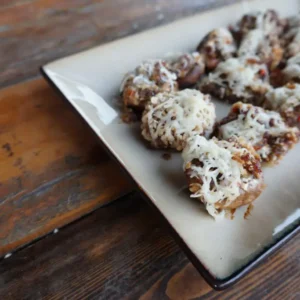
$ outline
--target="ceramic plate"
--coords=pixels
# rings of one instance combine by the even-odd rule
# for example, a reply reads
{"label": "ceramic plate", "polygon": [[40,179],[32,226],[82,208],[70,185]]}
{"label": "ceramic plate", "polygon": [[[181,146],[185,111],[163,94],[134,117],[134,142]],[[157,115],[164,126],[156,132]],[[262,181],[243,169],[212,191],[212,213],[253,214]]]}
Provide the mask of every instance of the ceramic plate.
{"label": "ceramic plate", "polygon": [[[276,249],[299,229],[300,203],[300,187],[299,183],[300,173],[300,144],[290,151],[278,166],[264,169],[267,188],[255,202],[253,212],[247,221],[243,217],[244,209],[239,209],[234,219],[217,222],[204,211],[202,205],[197,201],[189,198],[182,169],[182,162],[180,154],[172,154],[171,161],[162,160],[162,152],[148,149],[140,137],[139,124],[128,125],[121,122],[118,101],[119,88],[124,75],[145,59],[162,57],[169,52],[192,51],[204,35],[210,30],[219,26],[225,26],[233,22],[245,13],[258,7],[276,9],[284,16],[295,14],[299,9],[298,0],[288,0],[282,1],[264,0],[262,1],[251,1],[246,5],[236,4],[177,21],[168,25],[110,43],[48,64],[41,69],[44,75],[74,107],[96,133],[107,148],[135,181],[150,201],[168,223],[178,241],[199,271],[214,288],[222,289],[239,279],[264,257]],[[218,118],[225,116],[230,106],[215,100]]]}

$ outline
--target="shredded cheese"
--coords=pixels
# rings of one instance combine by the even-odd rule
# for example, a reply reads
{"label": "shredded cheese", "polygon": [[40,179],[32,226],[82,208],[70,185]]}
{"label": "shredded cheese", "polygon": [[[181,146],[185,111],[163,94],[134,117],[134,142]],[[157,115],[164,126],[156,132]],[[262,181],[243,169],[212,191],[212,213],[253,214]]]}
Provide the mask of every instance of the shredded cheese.
{"label": "shredded cheese", "polygon": [[203,94],[196,90],[186,89],[181,91],[172,93],[161,93],[151,98],[150,102],[146,107],[145,111],[142,118],[142,134],[147,140],[151,141],[153,145],[157,147],[159,146],[158,141],[163,143],[164,145],[181,150],[184,141],[190,136],[194,134],[204,134],[208,136],[212,133],[214,123],[216,118],[214,105],[210,100],[210,96]]}
{"label": "shredded cheese", "polygon": [[[189,176],[192,178],[199,178],[203,184],[199,185],[199,190],[191,195],[192,198],[198,198],[205,204],[208,211],[214,218],[224,216],[224,212],[221,212],[215,208],[215,204],[219,202],[226,201],[226,205],[230,204],[239,196],[245,192],[255,188],[259,182],[259,179],[254,178],[252,174],[248,173],[241,163],[234,159],[233,156],[242,156],[248,154],[253,157],[252,153],[248,149],[244,148],[237,142],[221,141],[214,139],[208,140],[201,136],[193,136],[188,139],[187,144],[182,154],[184,162],[184,170],[189,169]],[[195,159],[201,162],[201,166],[191,163]]]}
{"label": "shredded cheese", "polygon": [[295,107],[300,105],[300,84],[296,84],[288,85],[290,84],[286,85],[286,86],[274,89],[266,94],[266,102],[268,106],[268,107],[281,113],[286,113],[291,112],[293,111]]}
{"label": "shredded cheese", "polygon": [[274,18],[273,12],[269,10],[264,11],[260,10],[262,11],[254,11],[248,14],[247,15],[247,16],[255,19],[255,24],[253,29],[258,29],[262,30],[265,35],[276,34],[280,33],[279,30],[277,22],[278,22],[277,18]]}
{"label": "shredded cheese", "polygon": [[264,41],[264,32],[260,29],[250,30],[249,32],[242,41],[242,42],[238,51],[238,56],[242,57],[243,56],[252,56],[256,55],[259,48],[262,44]]}
{"label": "shredded cheese", "polygon": [[203,55],[202,55],[198,52],[191,52],[193,53],[169,54],[166,58],[167,63],[168,61],[168,68],[176,74],[178,78],[181,78],[187,75],[188,72],[196,65],[200,66],[204,73],[205,68],[205,64]]}
{"label": "shredded cheese", "polygon": [[[215,83],[223,87],[229,87],[236,96],[240,97],[249,98],[253,96],[253,95],[249,89],[250,87],[252,91],[263,89],[269,89],[270,87],[268,83],[260,78],[258,74],[262,69],[265,73],[267,78],[268,71],[266,65],[257,63],[249,63],[246,61],[250,58],[230,58],[225,61],[220,63],[217,67],[214,72],[210,73],[206,79],[205,78],[204,84],[211,83]],[[222,77],[225,75],[227,77]]]}
{"label": "shredded cheese", "polygon": [[[221,54],[222,57],[226,59],[227,58],[231,57],[232,55],[236,50],[236,46],[233,38],[232,35],[228,29],[224,28],[217,28],[219,29],[215,29],[212,33],[215,39],[215,47],[214,51],[219,50]],[[210,46],[214,47],[213,40],[212,41],[212,42]]]}
{"label": "shredded cheese", "polygon": [[261,144],[266,133],[272,136],[276,137],[291,131],[291,129],[285,123],[279,113],[273,111],[269,111],[262,109],[262,108],[239,102],[233,106],[234,112],[238,106],[239,110],[237,119],[229,122],[219,127],[219,137],[227,140],[234,136],[243,138],[256,149],[258,153],[262,159],[267,159],[271,152],[271,148],[269,144],[264,145],[260,148],[256,147],[260,142]]}
{"label": "shredded cheese", "polygon": [[298,78],[300,78],[300,53],[288,59],[287,64],[287,65],[283,71],[284,75],[289,79]]}
{"label": "shredded cheese", "polygon": [[275,33],[278,26],[277,27],[277,22],[276,18],[273,18],[273,14],[268,11],[264,12],[259,11],[254,14],[256,17],[256,28],[263,30],[263,32],[267,35],[274,33]]}
{"label": "shredded cheese", "polygon": [[[171,91],[174,90],[175,84],[177,78],[176,74],[167,69],[164,65],[164,61],[159,59],[153,60],[146,60],[136,68],[134,72],[127,74],[123,80],[120,88],[120,92],[122,92],[125,86],[129,79],[133,79],[133,83],[136,87],[141,88],[150,87],[158,84],[155,76],[159,76],[159,79],[164,83],[169,84]],[[158,74],[154,74],[157,70]]]}
{"label": "shredded cheese", "polygon": [[294,37],[292,41],[288,46],[288,50],[291,55],[295,55],[295,54],[299,53],[300,49],[300,27],[298,27],[295,33]]}
{"label": "shredded cheese", "polygon": [[[220,55],[222,59],[226,59],[233,56],[232,55],[236,52],[236,46],[235,42],[231,33],[228,29],[224,28],[218,28],[213,30],[205,36],[198,49],[201,53],[206,54],[210,56],[211,53],[218,53],[218,55]],[[207,49],[209,49],[209,52],[207,53]]]}

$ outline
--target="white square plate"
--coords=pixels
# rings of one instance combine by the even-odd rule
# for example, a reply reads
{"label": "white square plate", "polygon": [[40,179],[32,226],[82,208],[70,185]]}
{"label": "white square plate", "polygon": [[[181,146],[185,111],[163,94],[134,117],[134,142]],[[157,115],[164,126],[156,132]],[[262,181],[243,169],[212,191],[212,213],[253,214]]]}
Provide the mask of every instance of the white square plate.
{"label": "white square plate", "polygon": [[[255,202],[253,212],[247,221],[243,217],[243,209],[239,210],[234,219],[216,222],[204,211],[200,203],[190,199],[186,190],[186,182],[183,174],[180,154],[172,154],[172,160],[166,161],[161,158],[162,152],[148,149],[140,137],[138,124],[128,125],[120,122],[120,112],[117,100],[120,85],[124,75],[145,59],[162,57],[169,52],[193,51],[201,39],[211,29],[234,22],[249,10],[260,8],[273,8],[279,11],[282,16],[292,15],[299,11],[299,2],[295,0],[276,1],[270,0],[257,1],[241,4],[237,4],[197,15],[89,50],[48,64],[42,68],[43,74],[64,96],[74,107],[97,134],[107,148],[127,171],[147,196],[150,201],[167,221],[189,257],[201,273],[214,288],[221,289],[234,282],[247,272],[259,261],[278,247],[299,229],[300,203],[300,187],[299,183],[300,173],[300,144],[290,151],[277,167],[264,169],[267,188]],[[229,105],[215,101],[219,119],[227,114]]]}

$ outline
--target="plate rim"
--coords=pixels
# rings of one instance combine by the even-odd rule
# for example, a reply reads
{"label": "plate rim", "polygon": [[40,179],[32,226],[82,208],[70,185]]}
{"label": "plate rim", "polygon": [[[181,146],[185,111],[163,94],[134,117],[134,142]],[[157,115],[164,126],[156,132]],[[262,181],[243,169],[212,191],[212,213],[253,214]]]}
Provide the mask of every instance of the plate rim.
{"label": "plate rim", "polygon": [[[47,73],[46,69],[48,65],[47,64],[40,67],[40,72],[49,85],[57,92],[64,101],[67,101],[72,109],[94,132],[97,136],[102,146],[112,159],[118,164],[120,168],[130,179],[137,187],[140,192],[143,199],[144,199],[160,218],[162,222],[166,227],[175,241],[180,247],[197,270],[209,285],[215,290],[220,291],[232,286],[244,277],[251,271],[268,257],[273,254],[300,231],[300,220],[298,220],[294,226],[279,238],[272,243],[267,247],[266,247],[256,255],[243,266],[238,269],[229,276],[223,279],[219,279],[210,273],[203,263],[197,257],[188,246],[176,230],[169,222],[162,212],[158,209],[147,194],[134,179],[125,165],[122,164],[104,142],[100,136],[93,130],[87,121],[72,104],[61,90]],[[57,61],[56,59],[50,63]]]}

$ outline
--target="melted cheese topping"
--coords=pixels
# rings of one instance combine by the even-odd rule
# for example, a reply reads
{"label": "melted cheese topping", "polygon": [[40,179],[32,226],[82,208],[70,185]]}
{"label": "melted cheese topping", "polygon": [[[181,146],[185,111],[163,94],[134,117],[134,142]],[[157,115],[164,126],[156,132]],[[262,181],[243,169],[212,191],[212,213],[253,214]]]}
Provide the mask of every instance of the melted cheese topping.
{"label": "melted cheese topping", "polygon": [[171,89],[171,91],[174,90],[175,82],[177,78],[176,74],[168,70],[164,65],[164,60],[147,60],[137,67],[134,72],[127,74],[123,80],[120,88],[120,92],[123,92],[125,86],[128,81],[132,80],[133,84],[138,88],[143,88],[156,85],[158,83],[155,77],[155,71],[157,70],[161,81],[169,85]]}
{"label": "melted cheese topping", "polygon": [[176,73],[178,78],[184,77],[190,70],[193,67],[197,64],[198,65],[202,68],[204,73],[205,66],[204,57],[198,52],[192,52],[194,53],[189,53],[181,54],[183,53],[177,54],[169,54],[166,58],[167,61],[169,65],[169,69]]}
{"label": "melted cheese topping", "polygon": [[293,56],[300,52],[300,27],[296,27],[298,28],[292,28],[289,33],[293,38],[292,39],[291,43],[287,46],[288,54]]}
{"label": "melted cheese topping", "polygon": [[277,21],[276,18],[274,19],[272,14],[271,12],[267,10],[268,11],[257,11],[251,12],[251,13],[247,15],[256,19],[254,29],[258,29],[262,30],[265,35],[268,35],[273,33],[277,33],[278,27]]}
{"label": "melted cheese topping", "polygon": [[211,34],[214,38],[206,44],[212,47],[213,51],[215,51],[219,50],[223,58],[227,58],[231,57],[234,52],[236,51],[236,47],[231,33],[228,29],[224,28],[219,28],[212,31]]}
{"label": "melted cheese topping", "polygon": [[291,89],[288,85],[283,87],[277,88],[271,91],[266,94],[267,104],[270,107],[274,110],[285,113],[290,112],[292,112],[296,106],[300,105],[300,84],[293,84]]}
{"label": "melted cheese topping", "polygon": [[[220,137],[226,140],[234,136],[243,138],[250,144],[254,147],[262,141],[265,133],[274,136],[278,136],[284,133],[290,132],[291,129],[285,124],[282,118],[279,113],[272,111],[268,111],[258,107],[246,104],[238,103],[233,106],[235,107],[239,106],[239,114],[237,119],[223,125],[219,129]],[[269,154],[271,153],[271,149],[269,145],[265,145],[256,151],[263,159],[267,159]],[[272,122],[273,126],[269,126]]]}
{"label": "melted cheese topping", "polygon": [[300,53],[288,59],[287,64],[287,65],[283,71],[283,72],[286,76],[286,77],[290,79],[295,78],[299,78],[300,76]]}
{"label": "melted cheese topping", "polygon": [[[258,184],[259,180],[255,178],[245,170],[241,163],[233,159],[234,155],[241,156],[247,154],[253,157],[249,150],[241,147],[237,142],[220,141],[216,139],[208,140],[200,136],[194,136],[188,139],[187,145],[182,154],[184,162],[184,169],[190,168],[191,172],[190,177],[201,179],[202,183],[199,190],[191,195],[192,198],[200,198],[206,206],[209,213],[215,218],[224,216],[224,212],[216,211],[215,204],[224,200],[228,205],[244,192],[254,188]],[[191,163],[194,158],[202,162],[202,167]],[[213,188],[210,184],[213,183]]]}
{"label": "melted cheese topping", "polygon": [[262,30],[260,29],[255,29],[257,30],[253,30],[249,31],[249,32],[242,41],[242,42],[238,51],[238,56],[251,56],[256,55],[257,52],[264,40],[264,34]]}
{"label": "melted cheese topping", "polygon": [[[150,102],[147,106],[142,119],[143,136],[155,145],[158,140],[162,141],[166,146],[170,145],[175,148],[182,145],[177,145],[188,137],[194,134],[204,134],[208,135],[212,132],[214,123],[216,118],[214,105],[210,101],[210,96],[203,94],[196,90],[186,89],[181,91],[172,93],[161,93],[151,98]],[[147,127],[149,130],[149,134],[146,129]]]}
{"label": "melted cheese topping", "polygon": [[[248,98],[254,95],[248,90],[249,86],[252,90],[258,90],[262,88],[267,89],[271,87],[265,82],[259,78],[258,73],[262,69],[267,75],[268,73],[267,69],[264,64],[248,63],[246,58],[231,58],[223,62],[219,63],[217,67],[214,72],[210,73],[208,77],[205,82],[206,85],[207,82],[216,83],[221,86],[225,87],[229,86],[229,87],[236,96]],[[226,74],[226,78],[222,78],[222,74]]]}

